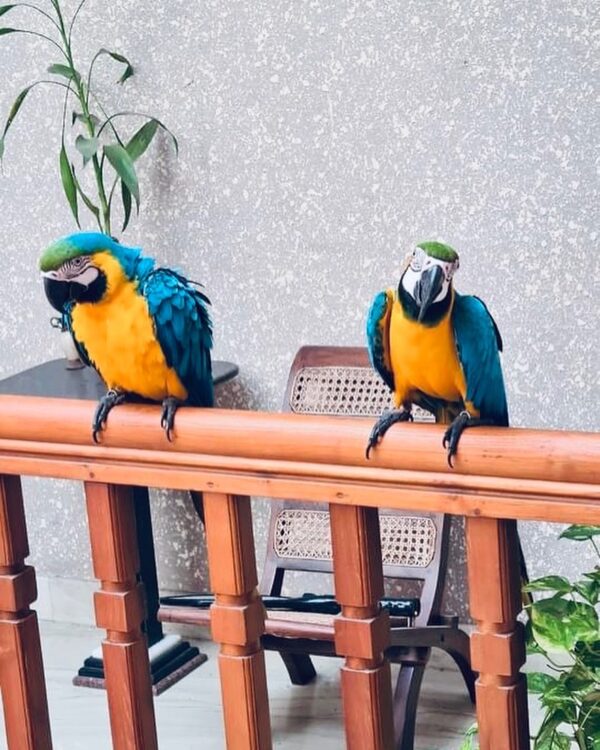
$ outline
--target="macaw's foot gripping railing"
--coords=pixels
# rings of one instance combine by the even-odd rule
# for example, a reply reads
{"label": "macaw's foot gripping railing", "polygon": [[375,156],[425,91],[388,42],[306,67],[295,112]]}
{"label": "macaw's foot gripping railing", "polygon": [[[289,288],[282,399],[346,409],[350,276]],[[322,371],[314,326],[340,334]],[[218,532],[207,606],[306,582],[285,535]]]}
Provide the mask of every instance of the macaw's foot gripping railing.
{"label": "macaw's foot gripping railing", "polygon": [[389,622],[377,604],[383,593],[377,507],[439,511],[466,516],[470,608],[476,627],[471,642],[473,668],[477,670],[477,712],[482,750],[523,750],[529,746],[525,679],[519,670],[525,659],[522,627],[515,621],[520,608],[516,519],[600,524],[600,435],[503,429],[476,429],[463,436],[455,472],[448,469],[441,443],[441,426],[405,425],[392,429],[368,463],[363,454],[372,422],[366,420],[227,411],[181,409],[172,445],[157,428],[154,407],[128,405],[113,412],[100,447],[90,444],[91,408],[86,402],[0,396],[0,681],[10,750],[46,750],[51,744],[37,621],[29,607],[36,597],[34,570],[24,564],[28,549],[19,475],[71,478],[85,482],[94,571],[101,587],[95,598],[96,622],[107,633],[103,648],[113,745],[119,750],[153,750],[157,744],[147,653],[141,628],[143,616],[142,593],[138,584],[132,485],[201,490],[204,496],[211,587],[217,598],[211,612],[212,638],[221,645],[219,660],[227,748],[271,748],[267,684],[261,641],[265,613],[258,594],[249,495],[330,502],[336,596],[343,609],[335,622],[335,648],[344,661],[341,679],[347,746],[355,750],[394,748],[390,670],[384,654],[389,643]]}

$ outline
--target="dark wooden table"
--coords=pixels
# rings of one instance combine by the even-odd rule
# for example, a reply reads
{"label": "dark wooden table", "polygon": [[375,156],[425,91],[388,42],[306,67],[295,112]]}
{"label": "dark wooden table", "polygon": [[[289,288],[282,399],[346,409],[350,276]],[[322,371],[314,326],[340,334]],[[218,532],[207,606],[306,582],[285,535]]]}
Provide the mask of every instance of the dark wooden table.
{"label": "dark wooden table", "polygon": [[[138,546],[140,565],[140,579],[143,583],[146,597],[146,618],[144,627],[148,642],[154,694],[159,694],[205,661],[206,657],[188,643],[177,636],[165,636],[157,615],[159,604],[159,594],[148,487],[134,487]],[[106,391],[106,386],[93,368],[67,369],[67,359],[57,359],[42,364],[16,374],[0,381],[0,394],[6,394],[88,400],[96,402]],[[104,688],[104,674],[101,654],[99,650],[86,659],[73,682],[78,685]],[[214,386],[218,386],[234,378],[238,373],[238,367],[233,363],[217,360],[212,362]]]}

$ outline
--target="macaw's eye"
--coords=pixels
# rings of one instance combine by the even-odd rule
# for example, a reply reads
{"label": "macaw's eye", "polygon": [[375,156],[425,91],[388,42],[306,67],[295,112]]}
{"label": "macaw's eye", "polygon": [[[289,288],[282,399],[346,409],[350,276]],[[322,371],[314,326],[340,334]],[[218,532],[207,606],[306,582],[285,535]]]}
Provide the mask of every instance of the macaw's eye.
{"label": "macaw's eye", "polygon": [[83,257],[77,257],[73,259],[73,263],[76,267],[80,267],[83,263]]}
{"label": "macaw's eye", "polygon": [[425,252],[420,248],[416,248],[413,252],[410,265],[412,270],[416,272],[420,272],[423,267],[425,256]]}

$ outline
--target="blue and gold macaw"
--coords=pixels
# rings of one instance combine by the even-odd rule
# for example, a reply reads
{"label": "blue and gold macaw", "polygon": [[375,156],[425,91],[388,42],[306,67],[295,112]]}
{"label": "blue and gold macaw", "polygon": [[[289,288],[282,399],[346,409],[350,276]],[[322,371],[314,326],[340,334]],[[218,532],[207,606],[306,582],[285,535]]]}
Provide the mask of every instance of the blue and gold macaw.
{"label": "blue and gold macaw", "polygon": [[499,353],[502,349],[502,340],[496,324],[484,303],[478,297],[461,295],[454,290],[452,278],[459,265],[458,255],[450,246],[437,242],[423,242],[415,248],[395,290],[391,289],[378,293],[372,304],[367,321],[367,339],[372,364],[392,391],[396,409],[383,414],[372,430],[367,447],[367,457],[393,423],[412,420],[411,407],[414,403],[434,413],[439,421],[450,422],[442,443],[447,450],[448,462],[452,468],[460,437],[465,428],[481,424],[508,426],[508,410]]}
{"label": "blue and gold macaw", "polygon": [[183,403],[198,406],[210,406],[214,403],[211,367],[212,327],[207,307],[209,300],[196,286],[174,270],[155,267],[155,263],[138,249],[124,246],[104,234],[82,232],[60,239],[45,250],[39,262],[49,302],[63,315],[63,322],[72,334],[82,360],[96,369],[108,387],[108,392],[99,402],[93,421],[93,437],[96,442],[111,409],[131,396],[162,402],[161,424],[170,441],[177,407]]}

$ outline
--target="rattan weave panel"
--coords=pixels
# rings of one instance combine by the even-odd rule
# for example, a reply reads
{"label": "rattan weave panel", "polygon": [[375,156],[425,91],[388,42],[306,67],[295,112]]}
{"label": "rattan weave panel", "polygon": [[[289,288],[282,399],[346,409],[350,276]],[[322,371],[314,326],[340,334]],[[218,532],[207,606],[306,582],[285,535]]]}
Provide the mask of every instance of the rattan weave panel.
{"label": "rattan weave panel", "polygon": [[[283,558],[318,560],[327,561],[332,559],[329,513],[323,510],[295,509],[287,508],[280,511],[276,520],[274,540],[274,549],[277,556]],[[380,514],[380,521],[383,564],[411,567],[425,568],[432,562],[435,553],[436,527],[432,520],[427,517]]]}
{"label": "rattan weave panel", "polygon": [[[376,372],[370,368],[354,367],[323,366],[321,367],[305,367],[299,370],[294,380],[290,397],[290,409],[296,413],[344,416],[369,416],[378,417],[384,409],[393,407],[391,394],[387,386]],[[434,422],[434,416],[415,406],[412,412],[416,422]]]}

